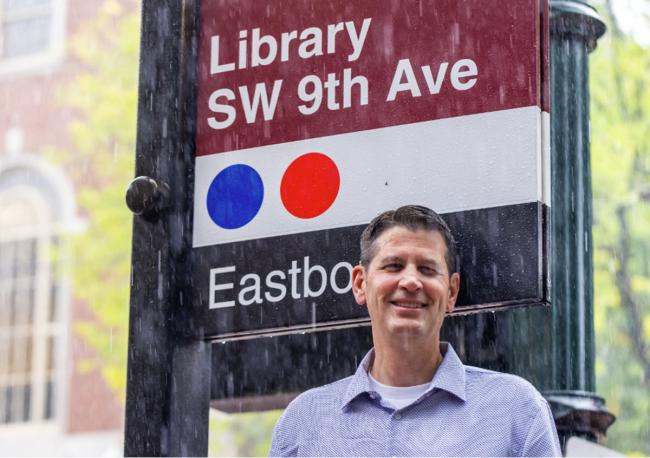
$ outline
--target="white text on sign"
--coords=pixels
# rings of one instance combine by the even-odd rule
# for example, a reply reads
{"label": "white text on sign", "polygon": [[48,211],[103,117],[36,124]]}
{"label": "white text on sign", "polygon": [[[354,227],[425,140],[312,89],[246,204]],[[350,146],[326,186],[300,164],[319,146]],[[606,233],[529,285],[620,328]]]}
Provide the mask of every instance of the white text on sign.
{"label": "white text on sign", "polygon": [[[256,304],[261,304],[265,301],[273,303],[283,301],[289,293],[292,299],[313,298],[321,296],[328,286],[337,294],[347,294],[351,289],[351,279],[352,265],[344,261],[335,264],[329,273],[324,267],[318,264],[311,265],[309,256],[305,256],[301,268],[296,260],[291,261],[291,267],[286,270],[273,270],[267,273],[262,284],[262,277],[255,273],[248,273],[242,276],[237,283],[240,288],[235,298],[234,292],[237,272],[235,266],[227,266],[210,269],[209,288],[209,309],[233,307],[238,304],[245,306]],[[221,290],[226,297],[216,297]]]}
{"label": "white text on sign", "polygon": [[[221,61],[221,38],[217,35],[211,37],[210,48],[210,75],[216,78],[223,73],[270,65],[276,62],[287,62],[296,56],[300,59],[308,59],[334,53],[345,48],[347,62],[354,62],[360,60],[373,18],[364,18],[360,25],[350,21],[327,25],[324,29],[313,27],[281,33],[279,37],[262,33],[260,28],[239,31],[237,59],[229,62]],[[396,65],[387,94],[382,100],[389,102],[395,101],[398,96],[421,97],[425,88],[432,97],[445,90],[466,91],[476,86],[479,75],[477,64],[473,59],[465,57],[452,62],[440,62],[414,69],[409,58],[402,58]],[[206,121],[210,128],[217,130],[226,129],[233,125],[242,113],[248,125],[261,121],[273,121],[278,103],[284,89],[284,79],[276,79],[272,84],[263,82],[231,88],[220,88],[213,91],[206,102],[212,115]],[[309,116],[324,110],[333,111],[368,105],[370,98],[369,93],[371,85],[366,76],[354,72],[354,68],[346,68],[339,72],[329,72],[325,79],[313,74],[304,76],[299,82],[295,90],[300,102],[296,108],[302,115]]]}
{"label": "white text on sign", "polygon": [[[274,63],[280,50],[280,62],[289,62],[291,53],[297,53],[299,58],[304,59],[321,56],[325,53],[332,54],[336,53],[337,34],[345,29],[347,36],[352,47],[352,52],[347,57],[348,61],[352,62],[358,59],[361,54],[372,18],[365,18],[362,23],[359,32],[353,21],[341,22],[327,25],[325,36],[320,27],[310,27],[303,30],[299,36],[297,30],[282,33],[278,45],[278,39],[271,35],[261,35],[260,27],[252,29],[250,45],[248,41],[248,30],[240,30],[239,35],[238,58],[237,62],[220,63],[220,39],[218,35],[211,37],[211,48],[210,71],[211,75],[242,69],[249,67],[266,66]],[[298,43],[291,44],[296,39]],[[248,51],[250,47],[250,59]]]}

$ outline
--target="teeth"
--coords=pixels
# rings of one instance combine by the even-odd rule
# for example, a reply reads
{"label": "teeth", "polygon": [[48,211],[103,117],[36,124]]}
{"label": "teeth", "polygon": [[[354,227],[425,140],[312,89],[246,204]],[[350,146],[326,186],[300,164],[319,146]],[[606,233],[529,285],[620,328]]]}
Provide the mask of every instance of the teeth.
{"label": "teeth", "polygon": [[420,303],[415,303],[397,302],[393,302],[393,304],[401,307],[412,308],[420,308],[424,305]]}

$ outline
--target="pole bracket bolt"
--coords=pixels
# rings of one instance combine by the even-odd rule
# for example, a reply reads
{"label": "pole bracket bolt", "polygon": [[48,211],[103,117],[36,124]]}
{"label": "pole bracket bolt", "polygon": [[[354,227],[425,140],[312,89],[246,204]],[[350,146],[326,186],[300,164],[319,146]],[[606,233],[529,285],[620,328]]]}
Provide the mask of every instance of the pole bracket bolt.
{"label": "pole bracket bolt", "polygon": [[159,216],[169,205],[169,186],[165,183],[146,176],[139,176],[131,181],[126,191],[126,203],[128,207],[135,215],[139,215],[150,218]]}

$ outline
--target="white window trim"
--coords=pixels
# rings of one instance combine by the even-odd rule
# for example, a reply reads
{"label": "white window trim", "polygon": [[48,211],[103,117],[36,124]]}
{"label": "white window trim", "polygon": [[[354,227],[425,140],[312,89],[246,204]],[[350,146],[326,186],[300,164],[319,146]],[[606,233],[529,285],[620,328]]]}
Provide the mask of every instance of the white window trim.
{"label": "white window trim", "polygon": [[67,0],[52,0],[52,22],[50,30],[50,46],[48,50],[38,53],[6,59],[0,58],[0,78],[17,76],[37,71],[47,70],[62,61],[65,53],[65,33],[67,4]]}
{"label": "white window trim", "polygon": [[[68,355],[70,348],[69,336],[71,331],[70,326],[70,318],[72,302],[71,285],[71,276],[69,272],[69,256],[67,244],[63,243],[61,255],[62,263],[57,266],[60,271],[60,275],[56,300],[60,306],[58,324],[55,329],[47,329],[46,332],[59,335],[58,349],[54,355],[55,375],[53,379],[56,386],[53,402],[53,416],[47,420],[12,423],[0,423],[0,439],[5,433],[10,434],[22,431],[28,431],[32,428],[42,428],[43,433],[64,430],[68,414],[69,380],[70,363]],[[31,154],[22,154],[18,156],[0,158],[0,178],[3,173],[12,169],[26,169],[36,171],[47,180],[58,194],[57,198],[61,204],[60,213],[50,218],[50,228],[45,230],[37,229],[28,236],[44,237],[46,233],[50,236],[65,236],[85,230],[86,222],[78,218],[73,188],[62,172],[55,168],[39,157]],[[20,238],[19,234],[10,234],[4,230],[1,239]],[[28,186],[11,187],[12,193],[15,189],[22,193]],[[39,192],[29,186],[29,192]]]}
{"label": "white window trim", "polygon": [[[8,240],[35,239],[37,249],[33,285],[36,292],[34,299],[33,317],[31,326],[32,350],[30,373],[30,417],[27,421],[13,423],[39,423],[51,420],[45,418],[45,407],[47,384],[51,377],[47,373],[46,362],[48,349],[47,344],[50,337],[54,336],[57,340],[57,347],[62,337],[56,329],[50,329],[47,322],[48,304],[52,282],[51,262],[49,261],[52,237],[54,236],[51,226],[52,217],[51,212],[41,192],[33,188],[22,186],[17,186],[5,191],[0,191],[0,206],[5,202],[11,202],[19,199],[25,201],[35,209],[35,213],[41,217],[33,225],[21,227],[21,236]],[[55,372],[59,362],[56,356],[53,365]],[[52,382],[57,383],[57,377],[55,373]],[[52,419],[57,415],[54,411]],[[54,405],[57,399],[52,399]]]}

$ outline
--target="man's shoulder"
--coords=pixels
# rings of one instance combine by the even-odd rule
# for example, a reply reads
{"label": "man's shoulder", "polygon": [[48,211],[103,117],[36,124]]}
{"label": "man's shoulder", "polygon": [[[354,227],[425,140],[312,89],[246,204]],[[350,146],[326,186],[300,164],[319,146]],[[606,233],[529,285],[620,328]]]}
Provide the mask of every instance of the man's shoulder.
{"label": "man's shoulder", "polygon": [[508,388],[515,391],[518,395],[525,394],[537,398],[543,398],[537,389],[528,381],[520,376],[481,368],[473,366],[465,366],[466,377],[466,381],[468,385],[480,388],[498,387],[502,390]]}
{"label": "man's shoulder", "polygon": [[490,422],[510,438],[512,448],[509,454],[517,456],[560,456],[560,450],[552,414],[548,403],[541,393],[528,381],[518,376],[465,365],[466,387],[466,397],[469,402],[467,406],[474,412],[482,412],[482,420]]}
{"label": "man's shoulder", "polygon": [[348,377],[329,384],[307,390],[293,399],[287,407],[275,426],[270,454],[272,456],[287,456],[296,455],[299,439],[313,437],[321,426],[336,417],[336,412],[342,405],[342,400],[346,393],[352,377]]}
{"label": "man's shoulder", "polygon": [[467,395],[473,397],[479,397],[484,400],[491,399],[497,402],[507,402],[512,406],[521,405],[536,406],[540,407],[544,406],[547,402],[542,395],[530,382],[519,376],[485,369],[472,366],[465,366]]}
{"label": "man's shoulder", "polygon": [[310,389],[302,393],[292,400],[286,410],[295,411],[309,409],[316,405],[321,407],[328,406],[332,406],[336,404],[340,405],[351,381],[354,376],[350,376],[331,383]]}

